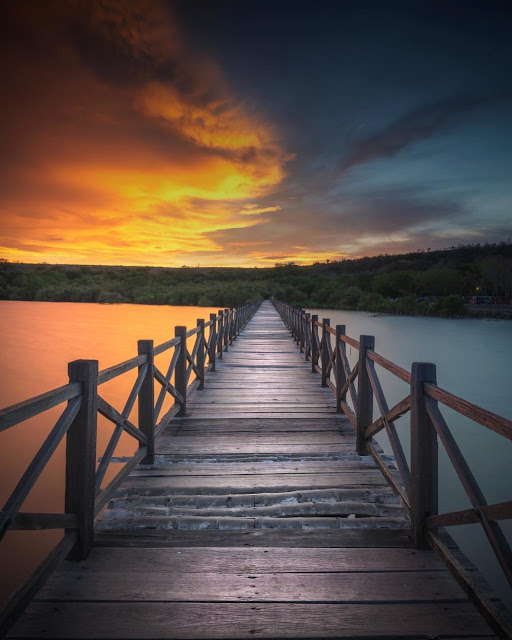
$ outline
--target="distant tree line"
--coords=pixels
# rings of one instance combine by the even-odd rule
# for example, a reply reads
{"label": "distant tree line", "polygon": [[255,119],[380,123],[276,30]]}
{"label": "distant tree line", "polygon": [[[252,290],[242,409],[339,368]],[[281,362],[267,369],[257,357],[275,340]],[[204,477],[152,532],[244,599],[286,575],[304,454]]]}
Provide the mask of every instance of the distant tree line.
{"label": "distant tree line", "polygon": [[299,266],[293,263],[280,263],[271,268],[198,268],[120,267],[32,264],[0,262],[0,299],[72,302],[125,303],[167,305],[190,305],[222,307],[235,306],[255,299],[274,297],[303,308],[331,308],[396,313],[459,316],[466,312],[464,301],[475,295],[492,296],[506,300],[512,298],[512,243],[467,245],[441,250],[317,263],[310,266]]}

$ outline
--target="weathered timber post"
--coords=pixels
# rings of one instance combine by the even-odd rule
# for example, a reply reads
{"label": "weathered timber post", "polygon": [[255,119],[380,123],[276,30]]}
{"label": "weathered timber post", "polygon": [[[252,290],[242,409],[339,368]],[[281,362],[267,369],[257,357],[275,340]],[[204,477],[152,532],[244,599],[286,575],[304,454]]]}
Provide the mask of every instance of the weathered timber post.
{"label": "weathered timber post", "polygon": [[[224,314],[223,310],[218,310],[219,320],[217,337],[218,341],[218,345],[219,359],[223,359],[223,346],[224,324],[224,317],[223,319]],[[217,349],[217,344],[216,347]]]}
{"label": "weathered timber post", "polygon": [[305,323],[304,325],[305,319],[304,321],[305,315],[305,309],[301,309],[300,312],[299,327],[300,325],[300,352],[306,351],[305,350]]}
{"label": "weathered timber post", "polygon": [[177,390],[181,395],[183,399],[181,403],[180,409],[177,415],[179,417],[183,417],[186,415],[187,393],[186,369],[187,369],[187,343],[186,335],[187,331],[186,326],[175,326],[175,337],[180,337],[180,351],[177,359],[175,371],[175,386]]}
{"label": "weathered timber post", "polygon": [[234,335],[233,339],[236,340],[239,332],[240,318],[241,313],[239,308],[235,307],[234,310]]}
{"label": "weathered timber post", "polygon": [[318,351],[318,344],[317,340],[318,334],[318,327],[315,325],[318,320],[318,315],[314,314],[311,317],[312,323],[311,328],[312,332],[311,343],[311,354],[312,372],[315,373],[316,371],[316,364],[317,366],[319,356]]}
{"label": "weathered timber post", "polygon": [[211,366],[211,371],[215,371],[216,356],[217,340],[217,331],[216,327],[217,317],[215,313],[210,313],[210,323],[209,344],[210,345],[209,352],[209,363]]}
{"label": "weathered timber post", "polygon": [[411,518],[413,543],[417,549],[430,548],[425,540],[424,531],[425,516],[438,514],[438,451],[437,434],[425,407],[423,386],[425,382],[436,384],[436,366],[431,363],[413,363],[411,375]]}
{"label": "weathered timber post", "polygon": [[[155,452],[154,439],[155,418],[154,411],[154,365],[153,340],[138,340],[138,355],[146,355],[147,359],[147,370],[138,395],[138,421],[139,429],[143,432],[147,439],[147,444],[148,452],[141,462],[141,464],[154,464],[154,456]],[[146,446],[139,441],[139,448]],[[139,374],[144,365],[138,367]]]}
{"label": "weathered timber post", "polygon": [[68,559],[80,561],[86,558],[93,544],[93,533],[95,501],[95,480],[96,458],[97,424],[97,409],[98,405],[97,394],[98,360],[78,360],[68,363],[69,382],[81,382],[83,386],[81,406],[66,435],[65,506],[65,512],[76,514],[78,541],[68,555]]}
{"label": "weathered timber post", "polygon": [[336,372],[336,401],[337,413],[342,413],[341,403],[346,401],[346,391],[342,394],[341,392],[347,378],[343,364],[342,349],[345,345],[341,338],[341,337],[345,335],[345,325],[336,325],[335,348],[336,358],[335,362]]}
{"label": "weathered timber post", "polygon": [[230,324],[230,316],[229,312],[230,310],[226,308],[224,311],[225,316],[224,335],[224,349],[227,353],[228,349],[229,340]]}
{"label": "weathered timber post", "polygon": [[204,319],[197,319],[197,325],[200,329],[198,336],[197,363],[196,365],[199,372],[199,384],[197,388],[199,390],[204,390],[205,366],[205,324]]}
{"label": "weathered timber post", "polygon": [[367,350],[373,350],[375,345],[375,340],[374,336],[360,335],[360,342],[358,372],[358,389],[356,419],[356,450],[359,455],[368,455],[369,453],[364,440],[364,431],[373,422],[373,392],[366,367]]}
{"label": "weathered timber post", "polygon": [[305,313],[305,359],[307,362],[309,355],[310,357],[310,322],[309,322],[311,314],[309,313]]}
{"label": "weathered timber post", "polygon": [[322,319],[322,331],[321,354],[321,387],[327,387],[327,380],[329,376],[328,371],[329,357],[329,353],[327,341],[330,340],[330,335],[326,328],[330,326],[330,319]]}
{"label": "weathered timber post", "polygon": [[236,341],[236,309],[232,308],[230,309],[231,321],[230,343],[231,345],[235,339]]}

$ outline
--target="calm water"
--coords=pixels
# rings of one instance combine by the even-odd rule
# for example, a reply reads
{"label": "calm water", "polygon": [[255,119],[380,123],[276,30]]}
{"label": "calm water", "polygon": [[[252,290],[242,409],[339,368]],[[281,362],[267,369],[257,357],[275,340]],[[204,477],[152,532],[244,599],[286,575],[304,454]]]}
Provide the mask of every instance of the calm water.
{"label": "calm water", "polygon": [[[329,318],[331,325],[345,324],[347,334],[356,339],[361,335],[375,335],[375,351],[410,371],[412,362],[431,362],[436,364],[438,385],[502,416],[512,419],[511,377],[512,373],[512,322],[480,319],[451,319],[379,315],[375,316],[370,313],[307,309],[320,318]],[[506,501],[512,499],[512,442],[465,418],[448,409],[441,407],[446,420],[489,503]],[[512,608],[512,595],[480,524],[448,528],[449,532],[469,558],[475,563],[502,598]],[[472,507],[441,445],[439,445],[439,513]],[[377,365],[377,371],[390,407],[409,394],[407,385]],[[408,455],[410,445],[408,415],[395,423],[404,449]],[[512,543],[512,520],[500,523],[508,539]],[[387,454],[392,452],[386,435],[380,434],[377,438]],[[348,348],[351,365],[357,361],[357,350]],[[374,417],[380,415],[375,404]]]}
{"label": "calm water", "polygon": [[[3,355],[0,376],[0,407],[16,403],[67,382],[67,362],[79,358],[99,359],[100,369],[135,356],[137,339],[153,339],[156,345],[174,336],[174,325],[195,326],[197,317],[208,318],[213,308],[169,307],[2,301],[0,305],[0,351]],[[438,385],[512,419],[510,386],[512,342],[512,323],[507,321],[455,320],[385,316],[374,317],[366,313],[311,310],[321,317],[329,317],[332,325],[345,324],[349,335],[356,338],[361,334],[376,335],[376,351],[409,370],[412,361],[429,361],[437,364]],[[489,502],[509,501],[512,476],[512,443],[446,410],[445,415]],[[5,501],[59,414],[56,409],[3,432],[0,453],[0,499]],[[58,532],[28,532],[9,532],[0,546],[0,563],[2,570],[0,597],[4,597],[28,574],[59,538]],[[477,524],[450,530],[464,551],[476,563],[503,598],[512,601],[485,537]],[[23,507],[23,511],[62,511],[64,478],[63,449],[61,445]],[[469,504],[442,451],[440,457],[440,508],[444,510],[467,508]],[[135,379],[135,373],[123,376],[101,388],[101,394],[117,408],[121,409]],[[390,406],[408,394],[406,384],[379,368],[379,374]],[[112,432],[112,424],[99,420],[98,455],[102,452]],[[115,455],[131,455],[135,449],[133,439],[123,435]],[[397,424],[406,451],[409,443],[406,418]],[[511,521],[503,523],[508,537],[512,539]],[[163,354],[157,364],[164,370],[166,363]],[[354,363],[357,355],[353,349],[349,356]],[[380,443],[387,449],[386,440]]]}

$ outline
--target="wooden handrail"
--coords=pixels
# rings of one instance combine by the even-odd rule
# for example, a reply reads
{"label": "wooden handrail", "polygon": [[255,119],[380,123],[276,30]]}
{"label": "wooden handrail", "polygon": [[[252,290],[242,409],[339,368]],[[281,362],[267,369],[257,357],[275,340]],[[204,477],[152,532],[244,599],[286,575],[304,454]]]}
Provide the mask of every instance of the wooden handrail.
{"label": "wooden handrail", "polygon": [[411,374],[406,370],[380,355],[373,351],[367,354],[368,358],[390,372],[394,375],[402,380],[408,384],[412,383],[411,382]]}
{"label": "wooden handrail", "polygon": [[155,356],[156,356],[164,352],[169,349],[178,345],[181,343],[181,338],[177,338],[175,337],[165,342],[160,345],[156,346],[153,351],[154,355]]}
{"label": "wooden handrail", "polygon": [[97,382],[98,386],[107,382],[144,364],[147,360],[147,355],[139,355],[126,361],[103,370],[98,373],[98,380]]}
{"label": "wooden handrail", "polygon": [[425,384],[425,395],[440,402],[450,408],[470,419],[512,441],[512,421],[507,419],[477,405],[459,397],[435,385]]}
{"label": "wooden handrail", "polygon": [[63,402],[68,401],[81,395],[83,386],[79,383],[71,383],[44,393],[32,398],[10,406],[0,410],[0,432],[37,415],[58,405]]}

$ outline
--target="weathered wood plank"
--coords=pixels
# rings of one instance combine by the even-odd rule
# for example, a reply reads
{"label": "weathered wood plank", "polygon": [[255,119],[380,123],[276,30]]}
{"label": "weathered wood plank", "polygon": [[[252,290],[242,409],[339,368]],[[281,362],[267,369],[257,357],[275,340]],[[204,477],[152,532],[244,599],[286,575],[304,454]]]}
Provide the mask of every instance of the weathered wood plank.
{"label": "weathered wood plank", "polygon": [[204,420],[190,418],[190,420],[182,423],[174,421],[163,430],[162,435],[168,435],[172,433],[177,433],[184,435],[202,434],[207,426],[208,433],[252,432],[250,431],[268,433],[287,432],[292,433],[314,431],[329,431],[340,432],[348,438],[352,435],[351,442],[353,438],[353,430],[347,421],[334,424],[319,420],[297,420],[277,419],[269,421],[264,418],[257,418],[241,420],[228,418],[224,420],[219,419],[209,420],[206,425]]}
{"label": "weathered wood plank", "polygon": [[[294,417],[308,419],[322,419],[327,415],[332,415],[334,410],[324,411],[319,411],[315,412],[311,410],[303,413],[299,412],[295,413],[284,410],[280,412],[259,411],[255,410],[254,412],[240,411],[216,411],[214,419],[235,418],[244,419],[248,417],[261,417],[268,416],[271,418],[292,418]],[[198,417],[206,414],[206,412],[200,412],[195,414],[191,411],[190,415]]]}
{"label": "weathered wood plank", "polygon": [[[256,445],[261,444],[272,445],[329,444],[344,443],[347,439],[337,431],[333,430],[324,432],[306,432],[292,433],[284,432],[277,434],[255,434],[249,437],[243,437],[244,442],[249,445]],[[207,434],[192,436],[178,434],[174,436],[161,437],[158,443],[167,444],[170,439],[177,447],[185,447],[191,445],[208,447],[233,443],[233,436],[220,434]]]}
{"label": "weathered wood plank", "polygon": [[25,618],[9,633],[8,638],[36,637],[95,639],[99,638],[156,639],[252,638],[256,636],[267,638],[351,638],[358,637],[409,638],[434,637],[441,633],[446,637],[459,637],[470,629],[472,637],[489,637],[489,630],[473,607],[465,603],[449,604],[362,605],[332,604],[262,603],[257,606],[241,603],[132,603],[34,603],[29,609]]}
{"label": "weathered wood plank", "polygon": [[133,573],[148,573],[148,567],[158,567],[159,572],[168,572],[204,573],[206,566],[209,573],[287,573],[291,572],[308,573],[333,572],[426,571],[446,571],[446,567],[433,551],[419,551],[412,549],[387,549],[384,554],[381,549],[369,548],[344,548],[340,549],[324,548],[280,548],[278,554],[275,547],[185,547],[136,549],[132,548],[94,548],[86,561],[80,563],[64,562],[59,571],[76,573],[81,568],[89,572],[123,573],[128,569]]}
{"label": "weathered wood plank", "polygon": [[257,574],[249,571],[244,574],[174,572],[171,577],[157,567],[145,573],[132,573],[129,567],[121,574],[117,572],[91,571],[59,572],[52,577],[38,594],[37,600],[98,601],[113,600],[117,601],[232,602],[330,602],[337,603],[466,601],[466,597],[451,575],[446,571],[397,572],[289,573],[267,573]]}
{"label": "weathered wood plank", "polygon": [[234,454],[277,455],[300,455],[323,454],[327,455],[345,453],[354,451],[353,445],[340,443],[336,444],[303,444],[299,445],[283,444],[265,445],[267,444],[256,444],[250,445],[239,441],[238,444],[222,444],[206,447],[197,445],[177,446],[170,438],[168,442],[162,442],[158,448],[158,454],[163,455],[211,455],[215,453],[219,455]]}
{"label": "weathered wood plank", "polygon": [[388,484],[378,470],[368,470],[359,472],[344,472],[310,475],[306,474],[261,476],[190,477],[150,478],[144,477],[128,478],[119,490],[118,495],[125,493],[129,495],[134,493],[162,495],[180,490],[186,493],[193,491],[195,493],[235,493],[251,491],[288,491],[305,488],[331,488],[351,486],[384,486]]}
{"label": "weathered wood plank", "polygon": [[146,530],[140,531],[118,531],[114,533],[107,531],[95,531],[95,547],[182,547],[245,547],[271,547],[279,549],[279,554],[283,548],[357,548],[361,547],[382,549],[397,548],[408,548],[412,546],[407,530],[402,529],[384,530],[312,530],[261,530],[235,531],[203,530]]}
{"label": "weathered wood plank", "polygon": [[139,468],[133,471],[130,477],[134,477],[209,476],[250,475],[254,477],[259,475],[306,474],[320,473],[325,474],[336,474],[342,471],[349,471],[354,472],[370,470],[375,470],[375,465],[372,461],[355,459],[350,460],[317,462],[305,461],[246,463],[223,463],[219,462],[213,463],[175,463],[163,466],[155,466],[150,469]]}

